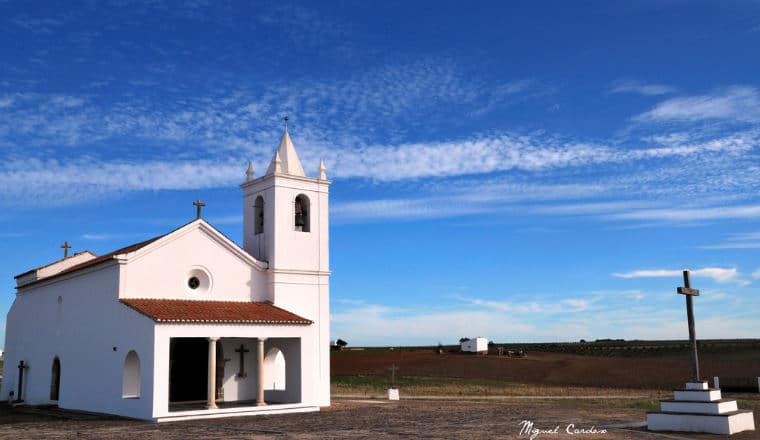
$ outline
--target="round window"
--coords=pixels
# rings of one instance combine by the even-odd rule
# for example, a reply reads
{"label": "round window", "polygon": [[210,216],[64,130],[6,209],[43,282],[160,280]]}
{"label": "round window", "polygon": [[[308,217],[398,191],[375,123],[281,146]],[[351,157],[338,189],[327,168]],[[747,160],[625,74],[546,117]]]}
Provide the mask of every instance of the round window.
{"label": "round window", "polygon": [[196,294],[205,294],[210,293],[213,283],[210,272],[206,268],[199,266],[195,266],[190,268],[186,274],[186,292]]}

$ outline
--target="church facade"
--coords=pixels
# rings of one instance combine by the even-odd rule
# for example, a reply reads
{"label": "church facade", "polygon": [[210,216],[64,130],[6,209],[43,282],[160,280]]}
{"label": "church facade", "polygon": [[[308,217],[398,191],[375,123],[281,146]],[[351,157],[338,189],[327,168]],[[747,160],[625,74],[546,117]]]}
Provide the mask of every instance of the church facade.
{"label": "church facade", "polygon": [[329,345],[329,182],[322,162],[316,177],[306,177],[287,129],[264,176],[256,178],[250,164],[242,187],[244,232],[242,248],[200,217],[169,233],[98,257],[87,250],[16,276],[17,294],[7,318],[2,397],[23,405],[56,405],[62,408],[105,413],[156,421],[164,421],[274,413],[314,411],[330,404]]}

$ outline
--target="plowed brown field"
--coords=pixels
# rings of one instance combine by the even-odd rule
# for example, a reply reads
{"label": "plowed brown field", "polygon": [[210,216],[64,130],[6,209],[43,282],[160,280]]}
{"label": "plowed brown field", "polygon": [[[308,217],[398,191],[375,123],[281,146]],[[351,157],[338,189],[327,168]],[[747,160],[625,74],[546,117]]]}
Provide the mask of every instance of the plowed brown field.
{"label": "plowed brown field", "polygon": [[[395,364],[399,369],[398,374],[403,377],[437,377],[501,381],[515,383],[567,386],[666,389],[682,386],[688,378],[689,370],[689,353],[666,354],[658,357],[597,357],[571,354],[538,352],[530,353],[524,358],[470,355],[458,353],[437,354],[432,350],[369,350],[332,352],[331,375],[336,376],[367,375],[372,376],[389,376],[388,368]],[[701,354],[700,359],[702,377],[749,378],[760,376],[760,350],[738,352]]]}

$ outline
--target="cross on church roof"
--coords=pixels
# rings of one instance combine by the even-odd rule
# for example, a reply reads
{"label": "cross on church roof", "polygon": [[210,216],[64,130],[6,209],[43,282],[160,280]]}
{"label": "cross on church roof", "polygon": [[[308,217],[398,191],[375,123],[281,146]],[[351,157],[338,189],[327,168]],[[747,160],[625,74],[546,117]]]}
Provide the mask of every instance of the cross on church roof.
{"label": "cross on church roof", "polygon": [[202,215],[202,208],[206,206],[206,204],[199,199],[192,203],[197,209],[196,213],[197,215],[196,219],[201,219]]}
{"label": "cross on church roof", "polygon": [[61,248],[64,250],[64,258],[67,258],[68,256],[68,252],[71,247],[66,240],[60,247]]}
{"label": "cross on church roof", "polygon": [[285,131],[287,131],[288,124],[289,118],[287,115],[283,117]]}

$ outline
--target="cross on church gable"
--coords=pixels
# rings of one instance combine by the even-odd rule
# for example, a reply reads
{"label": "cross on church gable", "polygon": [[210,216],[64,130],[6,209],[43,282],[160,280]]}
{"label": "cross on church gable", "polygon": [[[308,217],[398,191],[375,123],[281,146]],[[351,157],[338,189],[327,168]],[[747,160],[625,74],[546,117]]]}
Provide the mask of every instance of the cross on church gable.
{"label": "cross on church gable", "polygon": [[69,249],[71,249],[71,247],[66,240],[60,247],[61,248],[64,250],[64,258],[67,258],[68,256]]}
{"label": "cross on church gable", "polygon": [[202,208],[206,206],[206,204],[200,200],[199,199],[192,203],[195,207],[196,205],[196,213],[197,217],[195,218],[200,219],[202,216]]}

